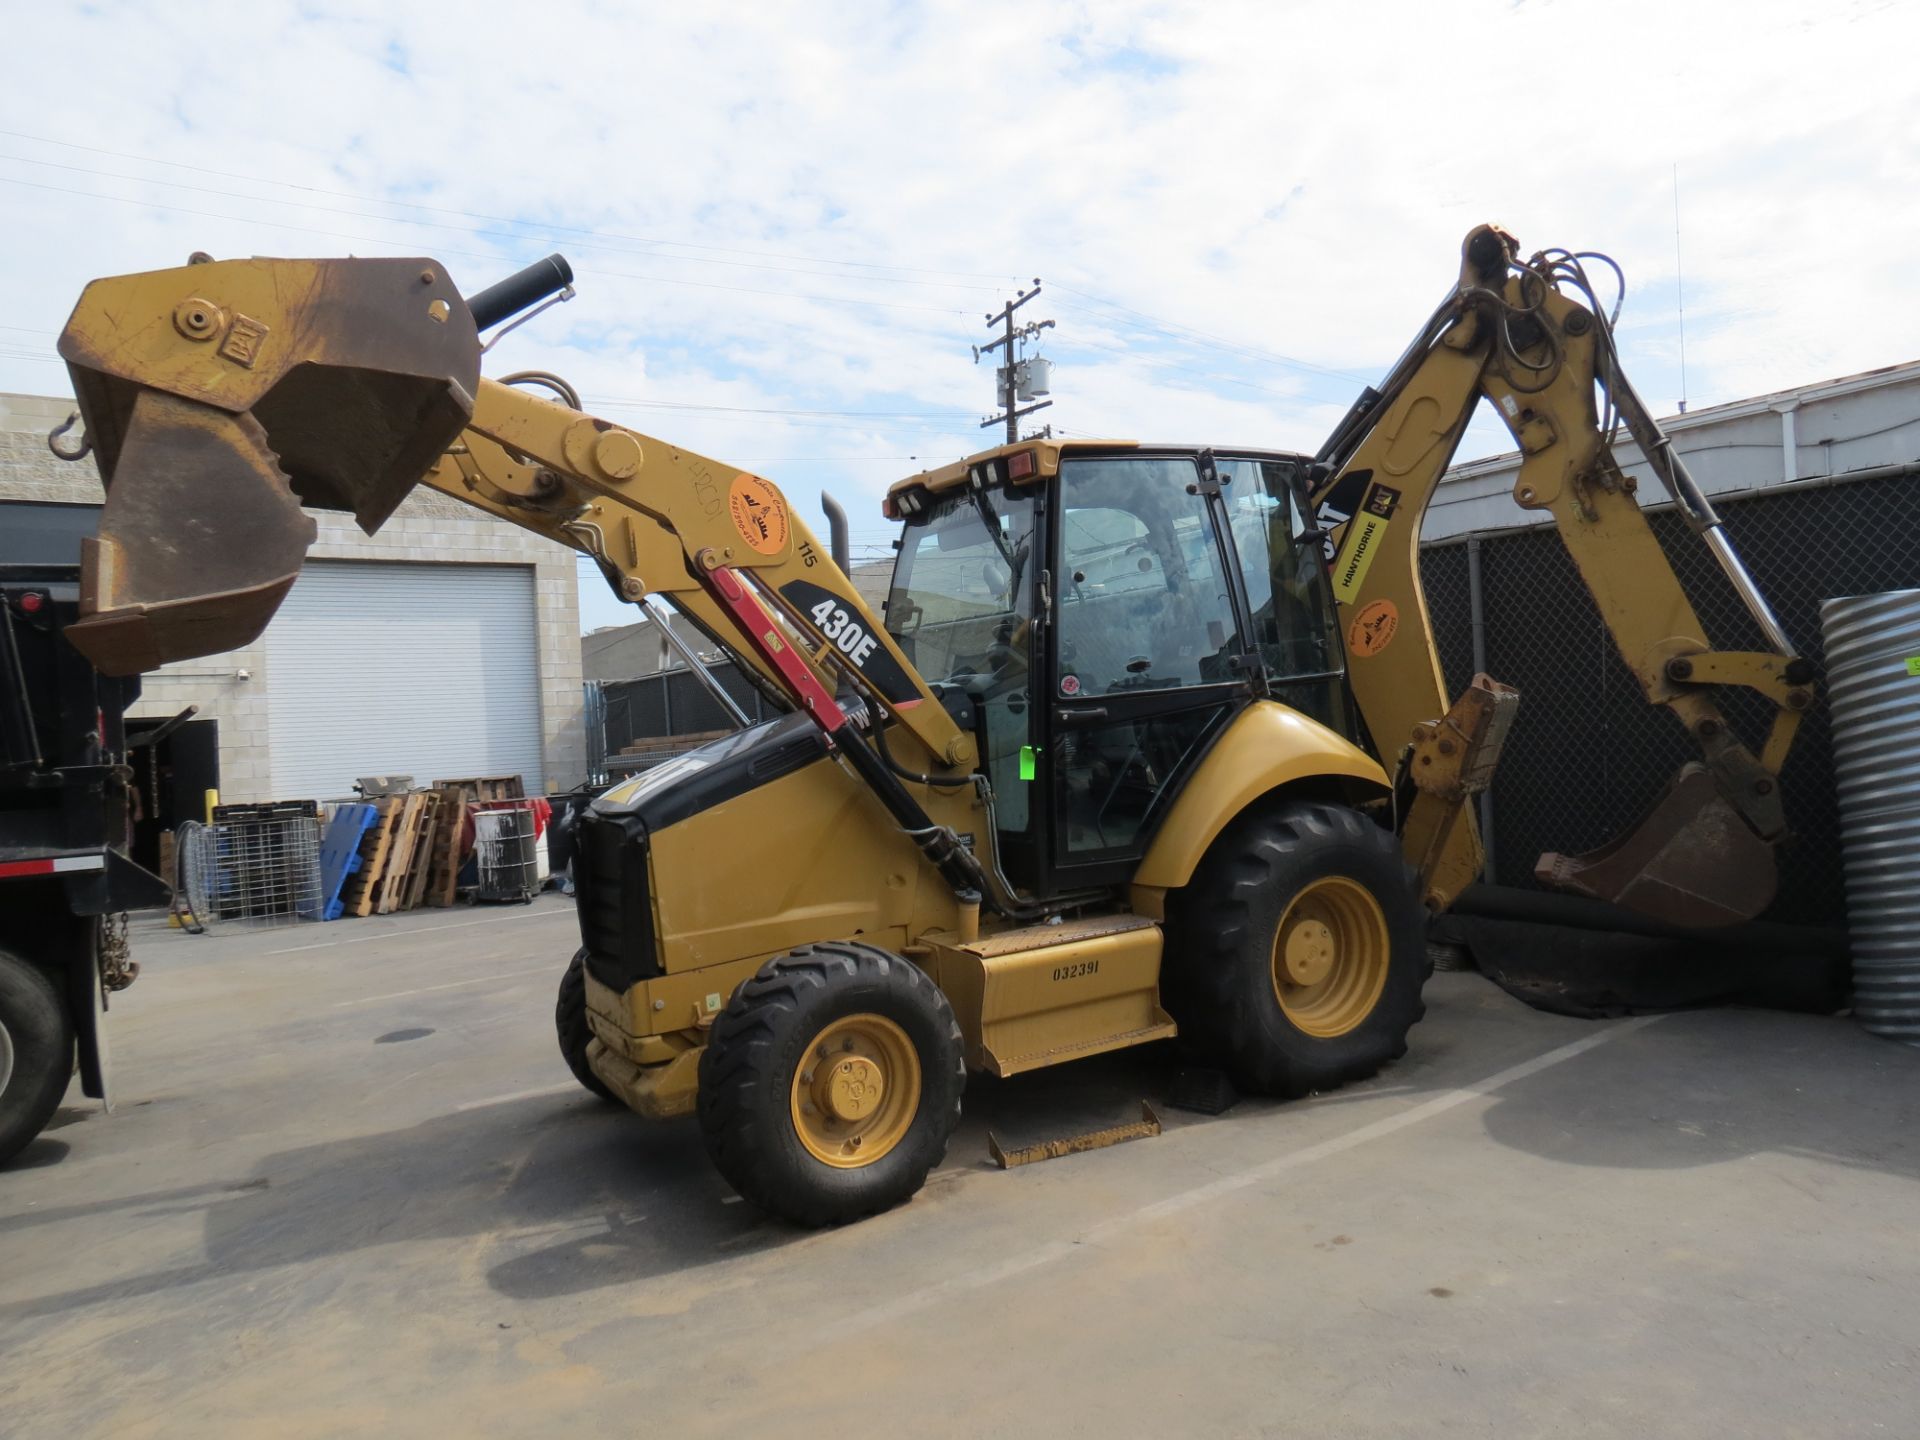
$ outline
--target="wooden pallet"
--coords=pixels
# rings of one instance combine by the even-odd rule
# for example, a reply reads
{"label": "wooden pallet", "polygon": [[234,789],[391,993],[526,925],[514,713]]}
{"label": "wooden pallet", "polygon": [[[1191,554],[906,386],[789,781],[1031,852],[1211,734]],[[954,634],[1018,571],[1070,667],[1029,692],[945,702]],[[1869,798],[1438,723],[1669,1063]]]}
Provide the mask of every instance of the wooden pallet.
{"label": "wooden pallet", "polygon": [[415,846],[405,883],[405,889],[401,909],[412,910],[422,903],[432,871],[433,854],[440,826],[440,817],[445,806],[445,798],[442,792],[430,791],[423,794],[424,806],[420,834]]}
{"label": "wooden pallet", "polygon": [[434,789],[457,791],[463,801],[518,799],[525,798],[523,778],[518,775],[508,776],[481,777],[435,780]]}
{"label": "wooden pallet", "polygon": [[371,916],[378,901],[378,882],[385,870],[394,835],[395,825],[401,813],[405,797],[385,797],[376,802],[378,818],[362,837],[359,848],[360,866],[346,881],[341,893],[343,913],[359,917]]}
{"label": "wooden pallet", "polygon": [[444,788],[436,792],[442,799],[431,848],[430,869],[424,899],[426,904],[439,908],[451,907],[457,899],[458,877],[462,859],[460,844],[467,811],[466,803],[459,790]]}
{"label": "wooden pallet", "polygon": [[636,741],[620,748],[618,755],[646,758],[653,757],[670,757],[734,733],[723,729],[665,737],[653,737]]}
{"label": "wooden pallet", "polygon": [[412,792],[399,798],[399,815],[394,827],[394,835],[384,872],[377,882],[378,890],[376,914],[388,914],[402,908],[409,871],[419,839],[426,806],[426,795],[422,792]]}

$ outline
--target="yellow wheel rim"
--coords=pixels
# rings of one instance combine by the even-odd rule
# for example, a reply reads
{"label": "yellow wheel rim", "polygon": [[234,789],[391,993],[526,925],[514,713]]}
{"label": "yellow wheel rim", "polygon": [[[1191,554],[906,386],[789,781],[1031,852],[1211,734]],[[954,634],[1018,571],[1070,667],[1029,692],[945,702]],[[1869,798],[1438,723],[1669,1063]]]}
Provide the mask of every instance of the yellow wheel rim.
{"label": "yellow wheel rim", "polygon": [[874,1164],[896,1147],[908,1132],[918,1111],[922,1081],[919,1057],[905,1032],[896,1023],[878,1014],[864,1013],[837,1019],[819,1032],[800,1059],[792,1083],[790,1099],[792,1122],[802,1143],[815,1158],[835,1168],[854,1169]]}
{"label": "yellow wheel rim", "polygon": [[1335,1038],[1355,1029],[1372,1013],[1386,984],[1391,950],[1387,923],[1381,905],[1364,886],[1346,877],[1332,876],[1314,881],[1296,894],[1278,925],[1272,953],[1272,983],[1283,1013],[1296,1028],[1315,1038]]}

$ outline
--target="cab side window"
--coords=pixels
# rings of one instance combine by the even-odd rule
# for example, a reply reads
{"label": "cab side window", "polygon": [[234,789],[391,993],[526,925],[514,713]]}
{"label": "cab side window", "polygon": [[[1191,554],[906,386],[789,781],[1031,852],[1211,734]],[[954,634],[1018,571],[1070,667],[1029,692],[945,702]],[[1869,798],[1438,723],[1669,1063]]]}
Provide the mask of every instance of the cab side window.
{"label": "cab side window", "polygon": [[[1338,621],[1328,584],[1322,543],[1310,535],[1281,464],[1253,459],[1223,459],[1216,461],[1228,521],[1243,574],[1252,622],[1252,638],[1275,697],[1345,734],[1349,725],[1343,687],[1326,683],[1325,677],[1342,669],[1345,663],[1336,628]],[[1292,677],[1310,677],[1291,685]]]}

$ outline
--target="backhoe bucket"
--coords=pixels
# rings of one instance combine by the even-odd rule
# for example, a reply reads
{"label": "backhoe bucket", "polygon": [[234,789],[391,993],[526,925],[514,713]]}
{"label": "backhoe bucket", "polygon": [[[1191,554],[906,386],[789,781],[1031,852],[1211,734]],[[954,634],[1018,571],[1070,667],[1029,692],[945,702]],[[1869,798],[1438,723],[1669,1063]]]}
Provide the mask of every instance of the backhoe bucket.
{"label": "backhoe bucket", "polygon": [[242,646],[258,637],[293,584],[317,526],[300,506],[351,511],[369,535],[378,529],[471,418],[480,351],[471,313],[436,262],[417,259],[280,260],[255,258],[105,279],[89,284],[59,340],[107,493],[98,538],[83,549],[82,618],[67,628],[68,639],[104,673],[122,675]]}
{"label": "backhoe bucket", "polygon": [[1687,765],[1645,819],[1629,834],[1583,856],[1543,855],[1535,868],[1536,879],[1549,886],[1614,903],[1639,914],[1687,928],[1711,928],[1753,919],[1773,901],[1777,885],[1775,847],[1759,837],[1721,793],[1710,772],[1698,763]]}

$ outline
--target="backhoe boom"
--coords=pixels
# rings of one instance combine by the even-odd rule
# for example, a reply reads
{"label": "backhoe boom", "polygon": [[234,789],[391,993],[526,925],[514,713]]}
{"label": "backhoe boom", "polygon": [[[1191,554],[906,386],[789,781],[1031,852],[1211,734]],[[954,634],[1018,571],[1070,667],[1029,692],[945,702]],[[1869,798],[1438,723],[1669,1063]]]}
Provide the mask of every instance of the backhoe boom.
{"label": "backhoe boom", "polygon": [[[1460,283],[1383,385],[1336,435],[1311,496],[1318,515],[1337,527],[1332,576],[1336,600],[1345,608],[1351,683],[1359,709],[1383,760],[1399,754],[1411,734],[1421,743],[1447,703],[1419,576],[1420,523],[1477,404],[1485,398],[1507,426],[1522,456],[1513,496],[1522,509],[1548,511],[1610,634],[1650,702],[1671,709],[1699,744],[1703,761],[1686,769],[1634,835],[1589,857],[1542,856],[1540,879],[1685,925],[1722,924],[1756,915],[1774,895],[1773,846],[1787,830],[1776,778],[1800,718],[1811,702],[1811,665],[1797,658],[1703,497],[1620,371],[1610,332],[1577,256],[1551,251],[1520,263],[1512,237],[1482,226],[1465,239]],[[1715,652],[1611,451],[1613,424],[1597,414],[1596,392],[1605,396],[1722,565],[1773,651]],[[1409,753],[1411,783],[1420,791],[1407,825],[1433,908],[1443,908],[1481,869],[1470,817],[1453,818],[1465,794],[1418,744]],[[1712,693],[1721,684],[1755,689],[1776,707],[1771,731],[1757,758],[1729,726]]]}

